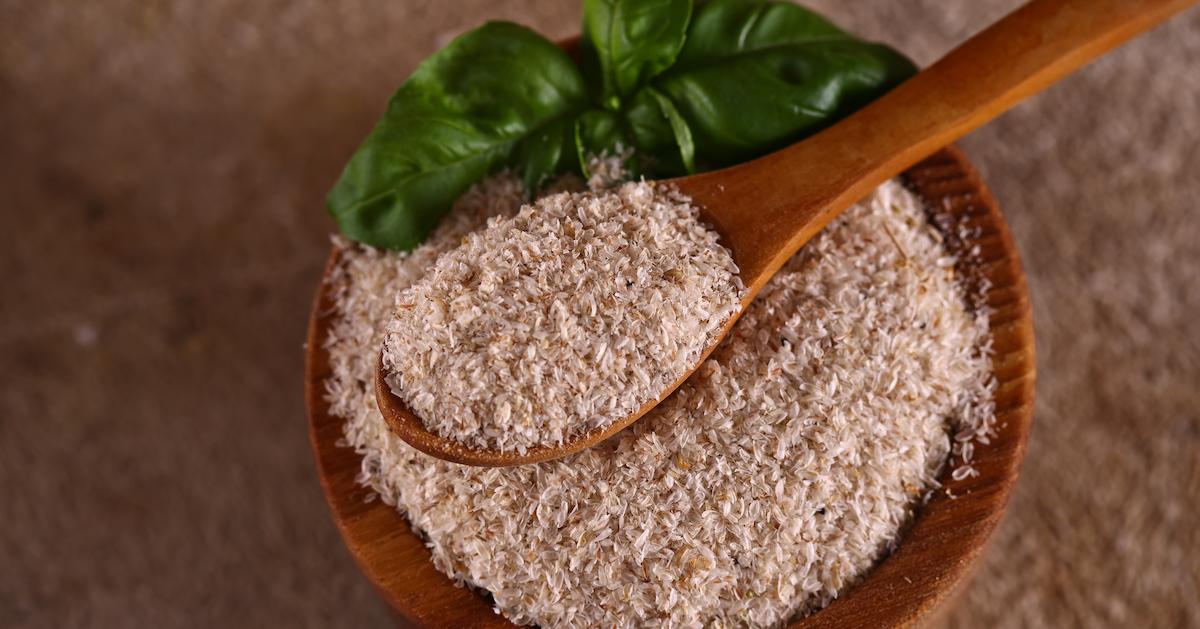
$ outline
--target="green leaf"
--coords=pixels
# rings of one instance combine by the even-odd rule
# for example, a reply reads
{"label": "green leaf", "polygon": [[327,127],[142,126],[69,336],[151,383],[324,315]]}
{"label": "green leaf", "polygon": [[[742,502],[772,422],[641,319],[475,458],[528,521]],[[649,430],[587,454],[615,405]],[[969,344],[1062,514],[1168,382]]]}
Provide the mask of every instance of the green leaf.
{"label": "green leaf", "polygon": [[634,94],[622,112],[622,120],[632,138],[632,142],[644,175],[652,177],[668,177],[684,174],[688,170],[682,159],[682,153],[671,125],[664,112],[659,100],[652,89],[647,87]]}
{"label": "green leaf", "polygon": [[887,46],[858,41],[813,13],[790,3],[753,0],[716,0],[703,5],[694,16],[686,44],[674,66],[654,80],[652,85],[668,97],[691,129],[697,160],[708,166],[723,166],[754,158],[804,138],[852,113],[915,73],[915,65]]}
{"label": "green leaf", "polygon": [[631,145],[616,113],[603,109],[592,109],[581,114],[575,122],[574,135],[579,171],[586,177],[590,177],[587,161],[588,155],[614,154]]}
{"label": "green leaf", "polygon": [[585,72],[596,91],[599,102],[609,109],[619,109],[623,100],[674,62],[684,44],[686,32],[692,9],[692,0],[584,0],[584,18],[581,50]]}
{"label": "green leaf", "polygon": [[628,106],[623,112],[624,123],[633,139],[633,144],[645,175],[655,177],[672,177],[695,172],[694,151],[691,130],[674,105],[665,95],[648,85],[637,92],[630,100]]}
{"label": "green leaf", "polygon": [[859,41],[819,16],[790,3],[758,0],[712,0],[692,11],[692,0],[584,0],[585,26],[581,49],[582,72],[552,43],[520,26],[492,22],[459,38],[426,60],[392,98],[386,113],[349,162],[327,199],[327,206],[346,236],[376,246],[408,250],[423,241],[461,192],[502,166],[517,170],[531,195],[549,176],[572,169],[587,175],[586,156],[633,147],[636,154],[626,165],[635,175],[674,176],[747,160],[785,146],[836,122],[916,72],[912,63],[888,47]]}
{"label": "green leaf", "polygon": [[852,37],[821,16],[800,6],[786,2],[770,2],[758,0],[714,0],[703,5],[695,14],[689,29],[686,45],[677,58],[676,69],[709,64],[741,53],[783,45],[815,42],[827,39],[852,40]]}
{"label": "green leaf", "polygon": [[694,158],[695,150],[692,136],[689,126],[669,99],[660,92],[650,87],[645,88],[652,94],[660,106],[662,113],[669,123],[672,131],[675,142],[679,148],[681,161],[689,174],[695,172],[695,162]]}
{"label": "green leaf", "polygon": [[[529,30],[510,23],[493,22],[467,33],[424,61],[393,97],[384,116],[351,159],[327,198],[327,207],[344,234],[357,241],[385,248],[410,249],[422,242],[459,195],[470,186],[513,158],[523,160],[517,166],[529,179],[538,179],[561,164],[561,142],[557,160],[550,146],[556,125],[565,135],[569,120],[586,105],[585,85],[576,66],[559,47]],[[522,140],[528,140],[517,153],[513,151]]]}
{"label": "green leaf", "polygon": [[533,196],[545,181],[555,174],[571,169],[575,159],[575,150],[574,121],[566,117],[558,119],[534,132],[517,147],[513,160],[520,169],[526,195]]}

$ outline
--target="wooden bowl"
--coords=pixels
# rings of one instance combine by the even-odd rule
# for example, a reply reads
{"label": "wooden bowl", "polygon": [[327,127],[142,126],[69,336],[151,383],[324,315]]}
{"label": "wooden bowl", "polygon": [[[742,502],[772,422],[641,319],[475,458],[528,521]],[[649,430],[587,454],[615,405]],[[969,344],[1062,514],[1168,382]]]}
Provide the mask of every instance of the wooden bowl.
{"label": "wooden bowl", "polygon": [[[989,324],[993,345],[992,370],[998,384],[995,394],[997,437],[975,449],[976,477],[955,481],[945,471],[940,480],[944,485],[919,512],[894,553],[829,606],[789,627],[872,627],[908,625],[927,617],[963,583],[1003,512],[1017,478],[1032,420],[1035,372],[1033,327],[1026,284],[1013,240],[994,199],[960,151],[952,147],[943,150],[904,173],[907,183],[942,217],[937,223],[955,252],[981,247],[978,257],[961,256],[958,269],[973,300],[980,298],[991,308]],[[306,392],[310,437],[324,491],[343,539],[365,574],[406,622],[421,626],[454,627],[513,627],[481,595],[460,587],[434,568],[428,550],[397,511],[379,501],[365,502],[370,491],[354,482],[361,468],[361,458],[352,449],[335,445],[342,437],[343,419],[330,414],[323,382],[332,374],[324,345],[334,305],[329,283],[321,282],[310,319],[306,363]],[[958,240],[959,226],[977,235],[966,241]],[[328,262],[326,279],[338,256],[335,249]]]}
{"label": "wooden bowl", "polygon": [[[1035,376],[1034,337],[1027,287],[1013,240],[995,200],[960,150],[950,146],[904,173],[907,184],[934,208],[948,247],[957,254],[979,245],[979,256],[959,256],[958,271],[972,303],[986,303],[991,309],[989,324],[993,345],[992,370],[997,382],[995,397],[997,435],[990,444],[975,447],[974,464],[980,475],[955,481],[946,470],[939,480],[943,485],[920,510],[893,553],[825,609],[792,623],[788,627],[886,627],[916,624],[930,614],[962,586],[1003,513],[1018,475],[1032,421]],[[364,573],[408,625],[436,627],[512,627],[481,594],[457,586],[433,567],[430,554],[403,516],[381,501],[366,502],[372,491],[356,483],[362,460],[351,448],[341,447],[343,419],[330,414],[323,384],[332,372],[324,346],[335,305],[328,278],[339,254],[333,250],[310,317],[306,356],[305,390],[311,441],[324,492],[344,541]],[[561,43],[570,54],[576,54],[576,39]],[[975,234],[964,242],[959,233]]]}

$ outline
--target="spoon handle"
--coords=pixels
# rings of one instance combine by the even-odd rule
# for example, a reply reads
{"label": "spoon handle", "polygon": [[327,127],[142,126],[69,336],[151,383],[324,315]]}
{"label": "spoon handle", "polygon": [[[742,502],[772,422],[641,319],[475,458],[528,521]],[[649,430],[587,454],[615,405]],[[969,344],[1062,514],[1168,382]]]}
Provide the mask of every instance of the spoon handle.
{"label": "spoon handle", "polygon": [[752,162],[721,171],[680,180],[680,187],[703,207],[712,208],[710,219],[731,248],[752,296],[806,242],[839,213],[885,181],[1116,46],[1192,4],[1194,0],[1034,0],[957,47],[945,57],[847,119],[805,141]]}

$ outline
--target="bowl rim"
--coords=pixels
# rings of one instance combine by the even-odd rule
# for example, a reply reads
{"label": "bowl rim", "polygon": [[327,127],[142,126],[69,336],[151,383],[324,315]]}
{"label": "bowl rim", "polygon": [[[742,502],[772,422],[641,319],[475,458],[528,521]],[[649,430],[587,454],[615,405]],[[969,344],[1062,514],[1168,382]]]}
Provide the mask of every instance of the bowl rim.
{"label": "bowl rim", "polygon": [[[989,311],[989,331],[992,342],[991,370],[997,384],[994,396],[996,433],[989,444],[976,445],[973,463],[978,475],[954,481],[948,464],[938,478],[944,487],[934,492],[906,528],[893,551],[825,608],[788,624],[789,628],[882,626],[907,626],[927,617],[963,587],[1005,509],[1018,477],[1032,423],[1036,367],[1032,314],[1026,281],[1016,245],[995,199],[976,170],[957,147],[948,146],[903,173],[903,180],[941,217],[952,217],[954,225],[938,225],[950,246],[960,253],[978,245],[978,256],[960,255],[956,268],[970,296],[983,299]],[[309,318],[305,363],[305,395],[310,439],[322,488],[343,541],[365,575],[405,622],[421,626],[513,627],[481,593],[461,587],[435,568],[423,540],[396,509],[378,500],[370,501],[373,491],[357,483],[363,460],[352,448],[342,447],[344,419],[330,414],[324,383],[332,372],[325,343],[335,304],[329,279],[339,260],[339,248],[332,248]],[[576,52],[576,37],[559,43],[571,54]]]}

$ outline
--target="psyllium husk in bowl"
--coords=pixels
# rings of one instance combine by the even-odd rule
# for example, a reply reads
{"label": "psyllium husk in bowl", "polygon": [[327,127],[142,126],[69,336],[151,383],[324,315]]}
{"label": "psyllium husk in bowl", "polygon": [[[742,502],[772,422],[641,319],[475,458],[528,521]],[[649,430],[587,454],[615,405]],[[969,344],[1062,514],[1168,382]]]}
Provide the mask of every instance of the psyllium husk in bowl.
{"label": "psyllium husk in bowl", "polygon": [[822,608],[888,554],[947,464],[956,478],[972,474],[972,444],[990,434],[993,411],[986,309],[968,306],[950,254],[917,197],[896,181],[887,182],[820,233],[770,281],[713,355],[678,391],[633,426],[597,446],[561,460],[508,468],[480,468],[445,462],[418,452],[390,433],[374,402],[374,369],[401,291],[421,281],[437,260],[495,217],[514,216],[525,200],[518,180],[502,173],[466,192],[430,239],[411,253],[384,252],[338,239],[339,256],[330,276],[335,305],[325,344],[333,374],[325,384],[332,413],[344,419],[345,442],[362,456],[361,482],[398,510],[427,540],[435,566],[451,578],[490,593],[499,612],[515,623],[556,626],[775,626]]}

